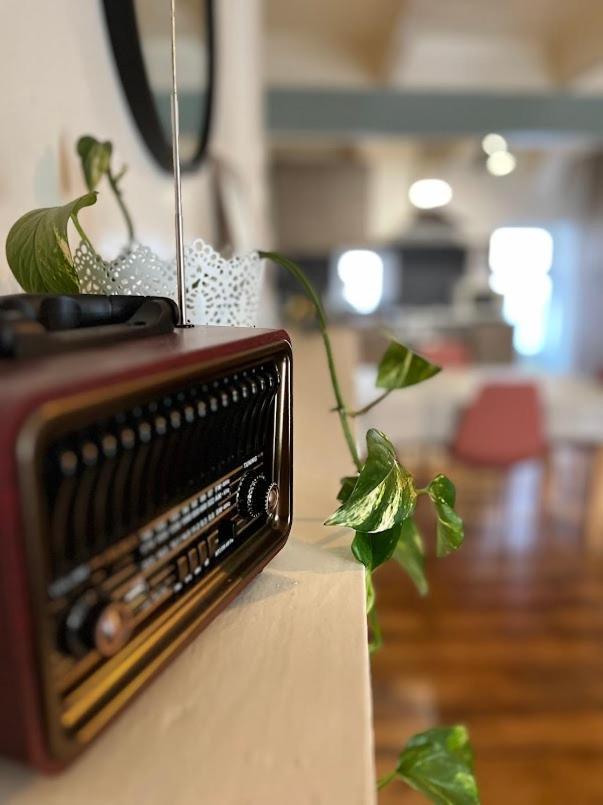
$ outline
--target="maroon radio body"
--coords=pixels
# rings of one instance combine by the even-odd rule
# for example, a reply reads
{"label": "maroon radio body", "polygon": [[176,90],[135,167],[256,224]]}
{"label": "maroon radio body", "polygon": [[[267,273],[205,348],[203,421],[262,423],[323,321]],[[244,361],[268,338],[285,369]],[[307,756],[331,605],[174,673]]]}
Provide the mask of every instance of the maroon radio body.
{"label": "maroon radio body", "polygon": [[60,769],[82,750],[165,665],[202,628],[250,581],[286,542],[292,518],[291,346],[285,331],[211,327],[187,329],[99,348],[22,361],[0,360],[0,752],[45,770]]}

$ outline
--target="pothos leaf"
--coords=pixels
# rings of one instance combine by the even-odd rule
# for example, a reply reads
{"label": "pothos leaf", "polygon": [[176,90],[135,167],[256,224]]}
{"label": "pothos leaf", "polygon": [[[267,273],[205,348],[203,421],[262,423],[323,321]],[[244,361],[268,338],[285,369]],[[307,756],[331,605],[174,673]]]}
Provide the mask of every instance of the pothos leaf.
{"label": "pothos leaf", "polygon": [[403,521],[413,512],[417,497],[412,477],[399,463],[393,446],[384,434],[372,428],[367,434],[367,459],[353,490],[340,508],[326,521],[326,525],[342,525],[367,533],[384,531]]}
{"label": "pothos leaf", "polygon": [[391,558],[399,538],[398,525],[390,529],[376,533],[372,533],[356,532],[351,548],[352,552],[358,561],[364,565],[370,572]]}
{"label": "pothos leaf", "polygon": [[340,479],[341,486],[336,499],[343,503],[348,499],[352,492],[358,479],[358,476],[346,476]]}
{"label": "pothos leaf", "polygon": [[436,508],[438,513],[437,534],[437,553],[438,557],[443,557],[455,551],[461,546],[464,539],[464,528],[462,518],[450,507],[446,504],[436,504]]}
{"label": "pothos leaf", "polygon": [[109,172],[112,153],[112,143],[108,141],[102,143],[92,136],[86,135],[79,139],[77,145],[77,151],[80,157],[85,180],[89,191],[94,191],[105,174]]}
{"label": "pothos leaf", "polygon": [[399,563],[406,571],[414,583],[421,596],[427,595],[429,587],[425,574],[424,546],[422,538],[414,519],[410,517],[397,527],[398,537],[393,554],[393,559]]}
{"label": "pothos leaf", "polygon": [[479,793],[473,770],[473,753],[466,728],[462,726],[454,726],[432,729],[416,735],[410,739],[400,755],[395,774],[438,805],[479,805]]}
{"label": "pothos leaf", "polygon": [[431,482],[428,488],[430,497],[435,501],[436,499],[447,504],[452,508],[454,508],[456,501],[456,490],[452,481],[447,477],[442,474],[438,474]]}
{"label": "pothos leaf", "polygon": [[459,548],[464,541],[464,527],[462,519],[454,510],[456,491],[452,482],[445,475],[437,475],[426,489],[437,511],[437,553],[438,557],[446,556]]}
{"label": "pothos leaf", "polygon": [[6,242],[6,255],[8,263],[15,277],[23,289],[29,293],[79,293],[79,284],[68,240],[67,227],[70,219],[77,219],[77,213],[84,207],[93,205],[96,201],[96,193],[89,193],[61,207],[38,209],[25,214],[11,227]]}
{"label": "pothos leaf", "polygon": [[429,379],[440,372],[441,368],[435,365],[411,350],[396,341],[391,341],[379,364],[376,385],[380,388],[395,390],[403,388],[417,384]]}

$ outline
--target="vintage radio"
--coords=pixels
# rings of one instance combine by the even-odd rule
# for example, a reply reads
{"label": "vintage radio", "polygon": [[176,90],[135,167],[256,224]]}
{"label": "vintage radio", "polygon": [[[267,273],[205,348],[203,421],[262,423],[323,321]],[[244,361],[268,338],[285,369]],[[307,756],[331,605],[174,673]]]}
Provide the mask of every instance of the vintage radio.
{"label": "vintage radio", "polygon": [[[46,356],[25,358],[0,357],[0,711],[0,751],[45,769],[60,768],[78,753],[267,563],[285,543],[291,523],[291,348],[286,332],[222,327],[181,329],[149,337],[115,341],[144,323],[129,301],[111,331],[111,345],[99,346],[99,327],[81,328],[82,343],[60,330],[42,335],[30,321],[15,338],[0,334],[5,351],[33,355],[43,343]],[[168,300],[143,300],[155,326],[165,318]],[[58,317],[72,314],[73,302],[68,302]],[[75,323],[92,325],[77,313]]]}

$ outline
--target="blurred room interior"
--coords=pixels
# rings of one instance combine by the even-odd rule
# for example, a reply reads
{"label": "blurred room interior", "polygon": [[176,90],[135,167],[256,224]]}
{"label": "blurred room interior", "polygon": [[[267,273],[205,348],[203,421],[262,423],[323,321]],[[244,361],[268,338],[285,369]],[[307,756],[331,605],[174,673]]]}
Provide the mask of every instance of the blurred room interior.
{"label": "blurred room interior", "polygon": [[[298,261],[324,298],[346,384],[359,410],[370,401],[380,355],[392,336],[444,368],[425,385],[393,395],[358,419],[359,434],[374,426],[391,436],[403,462],[423,480],[442,470],[455,479],[467,542],[459,554],[430,567],[431,593],[425,600],[389,566],[376,575],[386,645],[372,661],[377,771],[389,770],[408,736],[435,723],[467,723],[472,736],[483,801],[488,804],[603,803],[603,651],[601,647],[603,576],[603,335],[603,4],[598,0],[370,0],[217,0],[217,93],[208,160],[183,178],[186,237],[203,236],[228,251],[272,247]],[[1,58],[5,73],[21,71],[20,85],[7,87],[6,113],[16,130],[0,133],[5,155],[0,173],[0,222],[3,233],[23,210],[56,202],[79,189],[71,143],[87,129],[108,138],[129,167],[128,196],[137,213],[139,238],[166,256],[172,251],[171,182],[147,154],[121,97],[106,41],[98,36],[99,11],[76,1],[36,5],[37,23],[60,43],[62,57],[48,69],[47,80],[66,91],[60,102],[27,88],[37,81],[28,53],[15,43],[29,36],[32,15],[20,15],[21,2],[8,0]],[[327,517],[348,462],[328,410],[333,405],[313,309],[289,276],[273,267],[267,271],[259,325],[283,324],[293,335],[296,359],[296,518]],[[199,98],[200,49],[191,0],[180,0],[182,142],[185,158],[194,152],[194,124]],[[145,53],[158,106],[169,122],[169,80],[164,69],[166,28],[150,14],[144,31]],[[89,228],[110,253],[120,249],[122,226],[115,211],[106,208]],[[393,785],[381,793],[380,803],[419,803],[419,796]],[[15,291],[12,277],[2,269],[1,292]],[[419,518],[428,536],[435,526],[419,507]],[[325,438],[337,444],[325,454]]]}
{"label": "blurred room interior", "polygon": [[[296,4],[268,0],[265,11],[265,71],[270,192],[276,247],[298,258],[322,292],[347,347],[358,407],[368,403],[385,338],[392,335],[445,367],[440,377],[390,398],[363,418],[362,425],[379,427],[394,438],[402,459],[426,479],[445,465],[458,485],[460,510],[467,522],[467,544],[457,557],[436,567],[430,596],[424,602],[387,567],[377,578],[387,642],[373,661],[377,762],[382,771],[392,766],[402,732],[439,721],[465,720],[474,736],[483,802],[560,803],[572,797],[583,803],[603,800],[602,781],[594,770],[601,764],[600,621],[603,472],[603,346],[599,322],[603,293],[602,224],[603,9],[598,2],[480,2],[476,0],[378,0],[369,4],[334,0]],[[290,327],[312,330],[313,312],[286,275],[274,277],[280,309]],[[521,386],[534,391],[540,414],[531,420],[528,400],[498,402],[496,393]],[[412,795],[394,789],[382,792],[382,802],[415,802]],[[480,394],[490,386],[492,412],[481,417]],[[518,453],[504,455],[514,438]]]}

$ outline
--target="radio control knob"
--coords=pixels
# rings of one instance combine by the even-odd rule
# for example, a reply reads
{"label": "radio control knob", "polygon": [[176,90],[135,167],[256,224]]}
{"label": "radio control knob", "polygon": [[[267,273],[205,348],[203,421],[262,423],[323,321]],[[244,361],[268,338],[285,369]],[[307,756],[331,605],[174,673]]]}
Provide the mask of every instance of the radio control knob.
{"label": "radio control knob", "polygon": [[89,651],[95,649],[104,657],[113,656],[127,643],[132,633],[133,625],[132,613],[129,607],[121,602],[102,599],[93,591],[88,591],[74,603],[66,618],[63,633],[63,643],[68,652],[77,658],[83,656]]}
{"label": "radio control knob", "polygon": [[263,504],[265,513],[272,517],[275,514],[278,508],[279,496],[279,486],[275,483],[271,483],[266,492]]}
{"label": "radio control knob", "polygon": [[110,602],[97,613],[94,620],[92,635],[94,646],[102,656],[111,657],[126,645],[132,633],[133,623],[132,612],[128,606],[120,602]]}
{"label": "radio control knob", "polygon": [[248,472],[241,480],[237,494],[237,505],[239,513],[245,517],[255,517],[262,514],[274,515],[278,506],[279,492],[278,485],[267,480],[264,474],[255,472]]}

